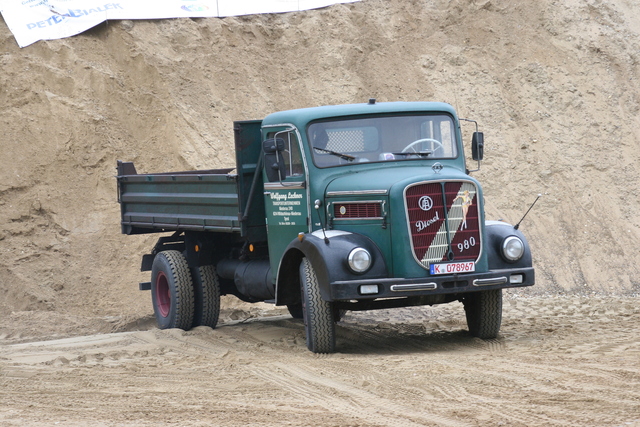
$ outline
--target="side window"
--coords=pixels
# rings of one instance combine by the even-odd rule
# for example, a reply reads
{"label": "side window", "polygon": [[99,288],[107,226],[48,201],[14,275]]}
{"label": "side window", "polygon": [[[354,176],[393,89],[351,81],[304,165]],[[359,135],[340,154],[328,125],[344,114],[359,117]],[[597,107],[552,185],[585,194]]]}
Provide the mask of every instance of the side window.
{"label": "side window", "polygon": [[303,163],[297,136],[294,131],[282,131],[278,132],[271,132],[267,134],[267,139],[273,139],[278,141],[278,149],[276,155],[279,164],[284,165],[280,170],[285,173],[279,177],[277,173],[272,180],[270,175],[269,177],[270,181],[276,181],[290,177],[301,177],[303,174]]}

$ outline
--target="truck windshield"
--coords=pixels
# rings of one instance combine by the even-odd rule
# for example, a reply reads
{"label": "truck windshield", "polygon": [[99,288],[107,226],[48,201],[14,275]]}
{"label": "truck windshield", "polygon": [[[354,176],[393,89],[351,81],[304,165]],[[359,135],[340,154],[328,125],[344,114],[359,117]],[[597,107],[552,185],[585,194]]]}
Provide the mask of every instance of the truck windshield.
{"label": "truck windshield", "polygon": [[453,158],[457,156],[456,134],[452,117],[444,114],[406,115],[334,120],[314,122],[308,128],[308,137],[312,150],[314,163],[319,167],[328,167],[363,162],[398,161],[404,160]]}

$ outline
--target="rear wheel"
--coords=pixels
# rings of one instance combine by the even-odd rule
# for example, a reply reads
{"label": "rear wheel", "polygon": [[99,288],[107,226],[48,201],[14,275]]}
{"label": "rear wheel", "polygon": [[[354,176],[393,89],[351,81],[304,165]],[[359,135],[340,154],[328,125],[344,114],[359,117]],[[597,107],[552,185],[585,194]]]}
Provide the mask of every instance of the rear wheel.
{"label": "rear wheel", "polygon": [[180,251],[171,250],[161,252],[156,255],[152,265],[151,290],[154,311],[159,329],[178,328],[188,330],[192,325],[194,313],[194,295],[192,278],[185,258]]}
{"label": "rear wheel", "polygon": [[300,277],[302,286],[302,304],[306,335],[306,341],[308,349],[315,353],[331,353],[335,351],[335,334],[334,311],[331,303],[323,300],[321,296],[317,277],[316,273],[307,258],[303,258],[300,268]]}
{"label": "rear wheel", "polygon": [[469,331],[472,336],[484,339],[489,339],[496,338],[501,327],[502,311],[502,289],[471,293],[465,296],[463,302]]}
{"label": "rear wheel", "polygon": [[200,326],[208,326],[212,328],[216,327],[218,321],[220,310],[220,287],[216,271],[214,265],[207,265],[191,269],[191,276],[193,281],[194,295],[194,312],[193,327]]}

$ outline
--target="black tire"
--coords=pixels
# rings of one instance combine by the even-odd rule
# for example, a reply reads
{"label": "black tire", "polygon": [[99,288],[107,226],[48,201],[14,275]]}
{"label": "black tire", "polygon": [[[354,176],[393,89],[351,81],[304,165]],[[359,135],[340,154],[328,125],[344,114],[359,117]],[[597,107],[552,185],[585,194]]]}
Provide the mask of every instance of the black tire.
{"label": "black tire", "polygon": [[[294,319],[303,319],[303,312],[302,303],[292,304],[287,305],[288,310],[291,315]],[[335,323],[340,322],[345,315],[348,310],[340,309],[334,308],[333,307],[334,319]]]}
{"label": "black tire", "polygon": [[209,265],[191,269],[194,292],[194,312],[193,327],[200,326],[208,326],[214,329],[218,322],[220,310],[220,287],[216,271],[214,265]]}
{"label": "black tire", "polygon": [[303,258],[300,267],[300,276],[302,292],[302,304],[307,346],[309,350],[315,353],[333,353],[335,350],[335,331],[334,314],[332,304],[322,299],[320,292],[317,276],[315,271],[307,259]]}
{"label": "black tire", "polygon": [[157,324],[160,329],[178,328],[186,330],[190,329],[193,322],[194,310],[194,293],[191,275],[185,258],[180,251],[171,250],[158,253],[153,261],[151,281],[151,290],[153,306]]}
{"label": "black tire", "polygon": [[502,314],[502,289],[471,293],[465,296],[463,300],[468,327],[471,335],[483,339],[492,339],[497,337],[501,326]]}
{"label": "black tire", "polygon": [[296,304],[291,304],[287,305],[287,308],[289,312],[294,319],[303,319],[303,312],[302,303],[298,303]]}

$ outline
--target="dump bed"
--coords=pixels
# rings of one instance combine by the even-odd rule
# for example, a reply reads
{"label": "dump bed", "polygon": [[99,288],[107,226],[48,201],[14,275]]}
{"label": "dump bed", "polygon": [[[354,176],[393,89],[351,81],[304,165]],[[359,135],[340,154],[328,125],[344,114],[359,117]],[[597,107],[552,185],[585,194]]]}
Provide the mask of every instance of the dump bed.
{"label": "dump bed", "polygon": [[230,232],[241,232],[241,225],[239,216],[240,208],[238,198],[238,175],[229,173],[234,169],[227,169],[148,174],[138,174],[132,162],[118,161],[118,192],[121,209],[121,224],[123,234],[134,234],[184,230]]}
{"label": "dump bed", "polygon": [[[121,224],[123,234],[137,234],[170,231],[197,231],[235,233],[250,242],[263,242],[267,240],[264,203],[262,191],[263,184],[261,169],[261,120],[234,121],[234,137],[236,160],[236,168],[147,174],[138,174],[132,162],[117,161],[118,200],[121,206]],[[237,173],[230,173],[235,169]]]}

